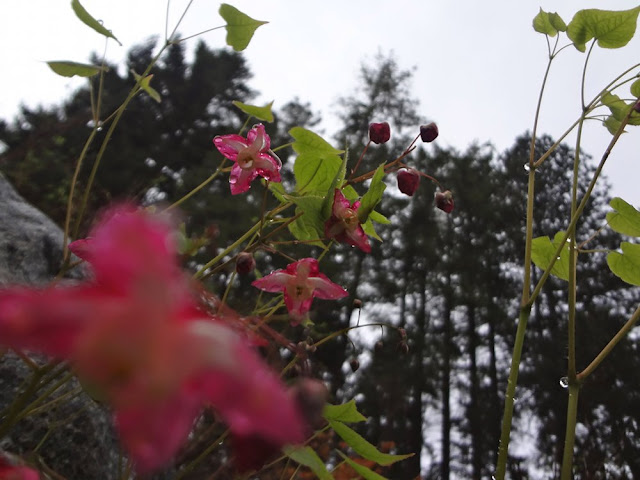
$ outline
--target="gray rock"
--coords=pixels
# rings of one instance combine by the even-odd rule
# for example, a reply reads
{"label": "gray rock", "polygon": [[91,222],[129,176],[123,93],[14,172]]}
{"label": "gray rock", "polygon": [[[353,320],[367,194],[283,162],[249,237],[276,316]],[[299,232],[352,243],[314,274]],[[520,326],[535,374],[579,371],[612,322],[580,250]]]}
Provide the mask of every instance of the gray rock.
{"label": "gray rock", "polygon": [[49,281],[58,273],[62,259],[62,252],[63,232],[56,224],[43,213],[25,201],[15,190],[5,177],[0,173],[0,285],[18,284],[42,285]]}

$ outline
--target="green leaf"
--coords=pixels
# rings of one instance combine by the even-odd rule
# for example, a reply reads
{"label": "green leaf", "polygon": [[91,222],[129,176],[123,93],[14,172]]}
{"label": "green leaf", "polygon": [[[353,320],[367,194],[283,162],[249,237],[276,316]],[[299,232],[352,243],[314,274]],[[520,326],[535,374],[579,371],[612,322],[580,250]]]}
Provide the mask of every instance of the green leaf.
{"label": "green leaf", "polygon": [[248,46],[254,34],[256,29],[269,22],[256,20],[241,12],[233,6],[222,3],[219,9],[219,13],[226,22],[225,28],[227,32],[226,43],[236,51],[242,51]]}
{"label": "green leaf", "polygon": [[295,211],[296,215],[302,213],[302,215],[289,225],[289,229],[293,236],[298,240],[308,242],[313,245],[324,246],[323,242],[318,239],[324,238],[324,219],[322,216],[322,207],[324,198],[320,196],[307,195],[297,197],[285,195],[286,200],[294,202],[297,207]]}
{"label": "green leaf", "polygon": [[150,82],[153,77],[153,73],[143,78],[138,74],[135,71],[131,70],[133,74],[135,79],[140,82],[139,84],[141,89],[145,91],[150,97],[158,103],[161,103],[161,97],[159,93],[155,89],[150,86]]}
{"label": "green leaf", "polygon": [[[561,231],[556,233],[552,242],[548,236],[534,238],[532,242],[532,250],[531,254],[533,263],[542,270],[546,270],[550,264],[559,245],[565,233]],[[569,275],[569,245],[565,243],[559,258],[555,263],[551,271],[551,274],[563,280],[568,281]]]}
{"label": "green leaf", "polygon": [[567,31],[567,26],[563,19],[560,16],[560,15],[555,12],[550,12],[548,15],[552,26],[557,30],[563,32]]}
{"label": "green leaf", "polygon": [[97,74],[101,71],[107,71],[106,67],[99,66],[68,61],[48,61],[47,64],[56,74],[66,77],[80,76],[81,77],[89,77]]}
{"label": "green leaf", "polygon": [[276,182],[268,182],[268,187],[271,192],[276,198],[280,203],[286,203],[289,201],[285,197],[286,193],[285,189],[282,183]]}
{"label": "green leaf", "polygon": [[361,223],[365,223],[369,218],[369,216],[373,210],[382,199],[383,193],[386,188],[386,184],[384,182],[384,177],[385,173],[384,169],[385,163],[382,163],[377,169],[372,179],[371,183],[367,192],[363,195],[360,206],[358,210],[358,218]]}
{"label": "green leaf", "polygon": [[273,101],[261,107],[252,105],[245,104],[239,101],[235,100],[231,103],[248,115],[254,117],[259,120],[269,122],[273,122],[274,118],[273,116],[272,109]]}
{"label": "green leaf", "polygon": [[640,6],[632,9],[623,11],[608,11],[596,9],[585,9],[577,12],[567,27],[567,34],[577,49],[583,53],[586,49],[586,43],[595,38],[599,46],[603,48],[619,48],[624,46],[634,37]]}
{"label": "green leaf", "polygon": [[384,466],[390,465],[396,462],[413,456],[414,454],[395,455],[383,453],[376,449],[376,447],[369,443],[359,434],[341,422],[334,420],[329,420],[330,427],[357,453],[365,458]]}
{"label": "green leaf", "polygon": [[369,218],[373,221],[380,224],[390,224],[391,222],[387,217],[378,212],[374,211],[372,211]]}
{"label": "green leaf", "polygon": [[299,192],[311,193],[325,195],[329,190],[340,168],[342,162],[340,157],[336,156],[328,156],[326,157],[304,154],[297,157],[294,164],[294,176],[296,180],[296,187]]}
{"label": "green leaf", "polygon": [[76,15],[81,21],[94,30],[99,33],[109,38],[113,39],[120,45],[122,45],[119,40],[115,37],[111,31],[106,28],[98,21],[88,13],[78,0],[72,0],[71,4],[74,11]]}
{"label": "green leaf", "polygon": [[636,237],[640,237],[640,211],[639,211],[621,198],[617,197],[610,201],[610,206],[616,211],[607,213],[606,218],[607,222],[612,229],[617,232],[626,235]]}
{"label": "green leaf", "polygon": [[637,98],[639,98],[640,96],[640,79],[638,79],[631,84],[630,89],[631,95]]}
{"label": "green leaf", "polygon": [[362,226],[363,230],[366,235],[375,239],[381,242],[382,242],[382,238],[376,232],[373,224],[371,218],[368,218],[366,222],[362,224]]}
{"label": "green leaf", "polygon": [[615,251],[610,252],[607,257],[607,262],[611,271],[625,282],[636,286],[640,286],[640,245],[625,242],[621,242],[622,253]]}
{"label": "green leaf", "polygon": [[321,137],[315,133],[302,127],[293,127],[288,133],[294,138],[293,149],[299,154],[310,154],[320,156],[327,156],[332,155],[336,156],[345,152],[337,149],[333,147]]}
{"label": "green leaf", "polygon": [[368,468],[363,465],[359,464],[348,457],[347,455],[340,451],[337,453],[344,459],[346,463],[350,465],[360,476],[366,480],[389,480],[375,472]]}
{"label": "green leaf", "polygon": [[335,420],[347,423],[353,423],[362,422],[368,420],[358,411],[354,398],[348,402],[340,405],[336,405],[326,404],[323,413],[324,418],[328,420]]}
{"label": "green leaf", "polygon": [[607,129],[611,135],[615,135],[620,127],[622,122],[620,120],[616,119],[614,115],[610,115],[604,120],[603,124]]}
{"label": "green leaf", "polygon": [[609,92],[605,92],[601,98],[602,103],[608,107],[612,114],[617,120],[622,121],[628,113],[628,105],[616,95]]}
{"label": "green leaf", "polygon": [[566,31],[566,25],[560,16],[556,13],[549,13],[540,9],[539,13],[534,17],[533,24],[534,31],[545,34],[551,37],[554,37],[558,31]]}
{"label": "green leaf", "polygon": [[312,448],[307,446],[308,447],[289,447],[284,449],[287,456],[297,463],[309,467],[320,480],[334,480],[334,478],[327,469],[324,463]]}

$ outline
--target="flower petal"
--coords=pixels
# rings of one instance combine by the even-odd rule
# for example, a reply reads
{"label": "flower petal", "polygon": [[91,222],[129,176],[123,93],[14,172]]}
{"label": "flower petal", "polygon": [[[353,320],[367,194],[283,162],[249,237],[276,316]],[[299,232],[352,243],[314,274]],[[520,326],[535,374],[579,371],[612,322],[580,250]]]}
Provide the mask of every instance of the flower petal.
{"label": "flower petal", "polygon": [[119,409],[115,414],[115,422],[123,444],[136,464],[136,470],[142,474],[150,472],[168,464],[186,439],[201,408],[201,401],[198,397],[191,395],[179,394],[154,405],[146,404]]}
{"label": "flower petal", "polygon": [[236,164],[232,168],[229,179],[231,191],[232,195],[243,193],[249,190],[251,186],[251,182],[255,179],[258,173],[255,169],[243,169]]}
{"label": "flower petal", "polygon": [[270,147],[270,137],[266,133],[265,128],[263,124],[256,124],[247,134],[247,141],[256,151],[263,152],[267,151]]}
{"label": "flower petal", "polygon": [[307,280],[314,287],[313,296],[322,299],[339,299],[348,296],[348,292],[344,288],[328,279],[325,275],[320,273],[316,276],[311,277]]}
{"label": "flower petal", "polygon": [[274,293],[283,291],[288,283],[294,278],[294,276],[282,270],[279,270],[252,282],[252,285],[261,290]]}
{"label": "flower petal", "polygon": [[230,135],[216,136],[213,140],[214,144],[221,154],[227,158],[235,161],[239,152],[243,149],[248,147],[249,143],[246,139],[239,135],[233,134],[228,134]]}

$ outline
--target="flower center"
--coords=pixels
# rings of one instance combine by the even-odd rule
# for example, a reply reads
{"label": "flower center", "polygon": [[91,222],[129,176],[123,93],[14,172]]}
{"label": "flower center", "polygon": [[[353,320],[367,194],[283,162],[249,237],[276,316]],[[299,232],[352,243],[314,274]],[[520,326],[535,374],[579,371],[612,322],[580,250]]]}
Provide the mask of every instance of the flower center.
{"label": "flower center", "polygon": [[253,153],[248,147],[239,152],[236,160],[238,165],[243,169],[252,169],[254,162],[255,158]]}
{"label": "flower center", "polygon": [[357,212],[350,208],[346,208],[343,213],[341,220],[344,225],[345,229],[352,230],[358,226],[359,222]]}

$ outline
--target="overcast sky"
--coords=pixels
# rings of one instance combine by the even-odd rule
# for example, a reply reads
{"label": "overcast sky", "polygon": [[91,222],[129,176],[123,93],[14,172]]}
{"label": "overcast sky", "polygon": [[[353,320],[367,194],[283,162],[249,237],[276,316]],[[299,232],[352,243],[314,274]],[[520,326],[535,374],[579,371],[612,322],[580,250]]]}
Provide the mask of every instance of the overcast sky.
{"label": "overcast sky", "polygon": [[[245,53],[254,76],[250,86],[261,93],[256,104],[274,100],[276,109],[296,96],[322,114],[324,121],[321,127],[327,134],[333,133],[332,109],[338,97],[353,92],[360,63],[373,58],[378,51],[393,52],[402,68],[416,67],[413,84],[415,97],[420,101],[422,114],[440,125],[439,144],[464,149],[473,141],[493,143],[499,152],[510,146],[516,136],[531,128],[537,95],[546,63],[547,47],[543,36],[533,31],[531,23],[538,10],[556,11],[568,22],[580,8],[614,8],[620,10],[635,7],[639,0],[566,0],[562,1],[502,0],[483,2],[475,0],[437,1],[326,0],[322,1],[282,0],[228,0],[233,5],[254,18],[271,22],[259,29]],[[68,0],[3,0],[0,14],[1,70],[0,118],[12,118],[21,102],[30,106],[58,102],[81,84],[81,79],[70,80],[54,75],[43,62],[47,60],[87,61],[90,53],[104,51],[104,39],[77,20]],[[81,0],[86,9],[115,34],[124,46],[109,42],[107,57],[114,62],[122,59],[130,47],[153,35],[164,36],[166,2],[159,0]],[[580,106],[578,90],[584,56],[571,46],[556,59],[542,112],[540,131],[557,137],[577,118]],[[640,156],[640,128],[625,135],[604,169],[614,186],[613,193],[640,207],[638,180]],[[627,47],[617,50],[596,49],[588,74],[587,97],[591,97],[616,74],[640,61],[640,39],[634,39]],[[217,12],[220,2],[195,0],[180,29],[183,37],[223,23]],[[587,128],[583,149],[599,159],[611,136],[595,121]],[[212,47],[224,46],[224,30],[215,31],[201,37]],[[170,31],[188,1],[171,1]]]}

